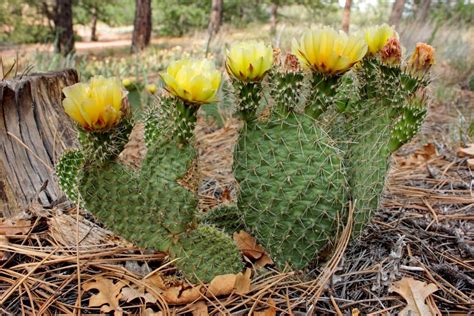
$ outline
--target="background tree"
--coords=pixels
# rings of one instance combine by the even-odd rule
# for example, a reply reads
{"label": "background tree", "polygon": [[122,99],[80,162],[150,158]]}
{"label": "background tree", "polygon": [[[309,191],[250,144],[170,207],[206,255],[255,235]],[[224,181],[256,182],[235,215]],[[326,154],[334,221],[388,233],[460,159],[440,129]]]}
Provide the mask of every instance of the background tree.
{"label": "background tree", "polygon": [[134,27],[132,37],[132,52],[142,51],[143,49],[150,44],[152,25],[152,21],[151,0],[136,0],[135,16],[134,23]]}
{"label": "background tree", "polygon": [[421,2],[418,8],[417,13],[417,21],[421,23],[425,23],[429,15],[429,12],[431,4],[431,0],[421,0]]}
{"label": "background tree", "polygon": [[115,6],[120,5],[117,0],[103,0],[99,1],[95,0],[78,0],[74,8],[74,20],[78,23],[84,25],[90,25],[91,29],[91,41],[98,41],[97,28],[97,23],[101,21],[107,24],[114,24],[113,21],[118,11],[111,9]]}
{"label": "background tree", "polygon": [[345,3],[343,14],[342,25],[342,30],[347,33],[349,33],[350,20],[350,16],[352,0],[346,0]]}
{"label": "background tree", "polygon": [[389,25],[393,25],[397,28],[399,24],[404,10],[405,4],[405,0],[395,0],[395,3],[394,1],[389,21]]}
{"label": "background tree", "polygon": [[217,34],[219,31],[223,21],[223,0],[212,0],[211,11],[209,22],[208,31],[211,37],[211,34]]}
{"label": "background tree", "polygon": [[54,49],[55,53],[60,53],[64,55],[70,54],[74,49],[74,36],[73,27],[72,4],[72,0],[59,0],[51,1],[44,0],[36,2],[42,12],[54,25],[55,34]]}

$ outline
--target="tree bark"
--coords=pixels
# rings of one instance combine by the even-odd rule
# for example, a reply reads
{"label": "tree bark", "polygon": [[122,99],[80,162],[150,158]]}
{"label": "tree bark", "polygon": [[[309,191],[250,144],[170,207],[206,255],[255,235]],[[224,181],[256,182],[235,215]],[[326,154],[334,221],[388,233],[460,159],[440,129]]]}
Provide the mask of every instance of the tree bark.
{"label": "tree bark", "polygon": [[132,38],[132,52],[137,52],[142,50],[149,45],[151,37],[152,22],[151,19],[151,0],[136,0],[136,4],[134,24],[134,28]]}
{"label": "tree bark", "polygon": [[349,33],[350,19],[351,6],[352,0],[346,0],[345,3],[343,15],[342,24],[342,30],[347,33]]}
{"label": "tree bark", "polygon": [[26,209],[33,202],[38,202],[43,205],[50,205],[63,196],[55,180],[53,167],[63,150],[74,145],[76,141],[76,133],[70,120],[65,113],[62,106],[62,89],[79,81],[76,70],[66,70],[58,72],[41,74],[33,74],[23,78],[11,80],[0,81],[0,216],[8,217]]}
{"label": "tree bark", "polygon": [[271,33],[273,34],[276,32],[277,22],[278,7],[278,3],[274,2],[272,2],[271,5]]}
{"label": "tree bark", "polygon": [[57,0],[56,4],[54,20],[55,24],[57,38],[55,42],[55,52],[63,54],[65,56],[74,51],[74,35],[73,31],[72,10],[72,0]]}
{"label": "tree bark", "polygon": [[210,17],[209,21],[208,32],[213,34],[217,34],[219,31],[222,24],[223,16],[223,0],[212,0],[212,4]]}
{"label": "tree bark", "polygon": [[405,0],[395,0],[395,1],[392,8],[391,14],[389,20],[389,25],[394,25],[392,26],[398,27],[399,24],[402,16],[403,14],[405,4]]}
{"label": "tree bark", "polygon": [[97,30],[97,11],[96,9],[92,9],[94,10],[92,16],[91,34],[91,41],[98,41]]}
{"label": "tree bark", "polygon": [[417,21],[421,23],[425,23],[429,15],[429,11],[431,4],[431,0],[422,0],[419,8],[417,14]]}

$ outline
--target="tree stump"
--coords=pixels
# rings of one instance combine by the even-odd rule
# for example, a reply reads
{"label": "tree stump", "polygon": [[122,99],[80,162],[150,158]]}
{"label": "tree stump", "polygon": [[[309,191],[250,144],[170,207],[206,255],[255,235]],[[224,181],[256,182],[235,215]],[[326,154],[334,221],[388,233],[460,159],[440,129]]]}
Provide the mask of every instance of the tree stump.
{"label": "tree stump", "polygon": [[9,217],[25,209],[33,202],[38,202],[43,205],[50,205],[63,195],[60,190],[54,176],[54,165],[64,149],[75,145],[76,139],[76,133],[70,120],[64,112],[62,105],[62,89],[79,81],[76,70],[71,69],[57,72],[33,74],[17,79],[0,81],[0,216]]}

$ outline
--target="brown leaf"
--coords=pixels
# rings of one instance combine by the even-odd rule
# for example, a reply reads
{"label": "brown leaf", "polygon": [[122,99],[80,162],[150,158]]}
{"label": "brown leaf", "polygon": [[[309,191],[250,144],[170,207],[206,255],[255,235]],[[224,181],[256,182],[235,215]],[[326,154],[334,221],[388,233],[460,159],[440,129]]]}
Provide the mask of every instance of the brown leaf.
{"label": "brown leaf", "polygon": [[468,159],[467,162],[469,168],[474,169],[474,158],[470,158],[472,159]]}
{"label": "brown leaf", "polygon": [[247,268],[245,272],[244,273],[240,273],[238,274],[234,285],[235,291],[236,293],[241,295],[246,294],[251,291],[251,269]]}
{"label": "brown leaf", "polygon": [[353,308],[351,312],[351,315],[354,316],[359,316],[360,314],[360,310],[357,308]]}
{"label": "brown leaf", "polygon": [[202,286],[197,286],[189,288],[185,288],[182,286],[174,286],[176,287],[171,287],[165,290],[162,294],[162,296],[168,304],[186,304],[195,301],[203,296],[203,292],[204,290]]}
{"label": "brown leaf", "polygon": [[97,277],[94,281],[88,282],[84,284],[83,288],[87,291],[92,289],[96,289],[100,292],[91,296],[89,300],[89,307],[102,307],[99,309],[103,312],[107,313],[112,311],[121,312],[122,310],[119,305],[119,300],[121,297],[121,289],[128,284],[126,282],[121,280],[115,283],[113,280],[102,277]]}
{"label": "brown leaf", "polygon": [[437,156],[436,148],[434,144],[432,143],[428,143],[411,155],[410,155],[402,160],[401,163],[402,166],[406,165],[413,166],[421,165],[429,161]]}
{"label": "brown leaf", "polygon": [[123,287],[121,291],[121,295],[120,299],[129,302],[137,298],[141,298],[145,303],[156,303],[157,299],[150,293],[146,292],[144,287]]}
{"label": "brown leaf", "polygon": [[[9,244],[8,239],[6,236],[2,235],[0,235],[0,246],[7,246]],[[9,256],[7,251],[0,250],[0,262],[3,261],[7,260]]]}
{"label": "brown leaf", "polygon": [[151,308],[147,308],[145,311],[144,316],[163,316],[163,313],[160,311],[156,312]]}
{"label": "brown leaf", "polygon": [[275,316],[276,314],[276,309],[275,302],[270,298],[267,302],[268,307],[263,310],[259,311],[255,311],[253,314],[253,316]]}
{"label": "brown leaf", "polygon": [[200,301],[195,303],[190,306],[190,310],[192,311],[192,316],[207,316],[209,315],[208,311],[208,307],[206,303],[202,301]]}
{"label": "brown leaf", "polygon": [[236,244],[240,251],[247,257],[255,261],[257,265],[261,266],[265,266],[267,264],[273,264],[273,262],[267,254],[261,245],[258,244],[255,238],[246,232],[242,230],[242,231],[234,233],[233,237]]}
{"label": "brown leaf", "polygon": [[467,144],[467,147],[463,148],[459,148],[457,153],[459,158],[470,157],[474,157],[474,143],[472,144]]}
{"label": "brown leaf", "polygon": [[158,291],[162,290],[166,290],[168,288],[165,283],[165,282],[159,273],[156,273],[143,280],[147,285],[153,288]]}
{"label": "brown leaf", "polygon": [[231,293],[234,289],[235,283],[236,285],[237,275],[235,274],[228,274],[224,275],[220,275],[215,277],[210,283],[207,291],[206,296],[216,296],[227,295]]}
{"label": "brown leaf", "polygon": [[26,235],[29,231],[31,228],[31,222],[30,220],[22,219],[0,219],[0,235]]}
{"label": "brown leaf", "polygon": [[434,283],[428,284],[425,282],[419,281],[409,277],[405,277],[400,280],[396,282],[394,282],[390,288],[390,291],[396,292],[404,298],[407,302],[407,306],[401,311],[399,315],[406,316],[410,315],[413,316],[419,315],[422,316],[429,315],[433,315],[432,310],[425,303],[426,298],[439,289]]}

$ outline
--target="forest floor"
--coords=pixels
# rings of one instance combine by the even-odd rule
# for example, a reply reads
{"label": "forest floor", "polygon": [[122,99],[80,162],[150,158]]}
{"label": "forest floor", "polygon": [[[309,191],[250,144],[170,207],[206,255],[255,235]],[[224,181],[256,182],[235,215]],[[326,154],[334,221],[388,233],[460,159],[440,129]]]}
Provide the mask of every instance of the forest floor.
{"label": "forest floor", "polygon": [[[382,206],[361,236],[350,242],[350,222],[344,229],[334,254],[329,261],[307,273],[277,272],[270,267],[258,268],[259,259],[268,259],[254,243],[252,251],[245,251],[248,270],[244,273],[219,277],[209,285],[192,285],[174,278],[176,271],[164,253],[140,250],[97,224],[90,214],[66,203],[47,209],[34,205],[15,220],[0,219],[0,312],[6,314],[98,313],[107,312],[158,315],[191,313],[195,315],[220,314],[245,315],[306,314],[393,314],[407,308],[422,313],[459,315],[468,314],[474,301],[474,217],[473,170],[474,146],[466,133],[465,120],[472,120],[474,113],[474,92],[458,89],[454,98],[447,102],[437,101],[431,105],[427,119],[419,135],[394,155]],[[141,145],[134,144],[135,158],[143,155]]]}
{"label": "forest floor", "polygon": [[[0,219],[0,314],[92,314],[112,312],[118,315],[125,313],[153,315],[181,314],[189,312],[195,315],[220,314],[245,315],[306,314],[393,314],[408,308],[430,315],[467,315],[474,305],[474,139],[469,127],[474,118],[474,93],[466,88],[465,75],[454,88],[446,86],[442,75],[444,64],[440,61],[435,71],[441,79],[432,87],[435,97],[419,135],[394,155],[381,207],[360,237],[350,241],[350,223],[345,227],[333,256],[320,266],[304,273],[274,271],[268,264],[265,268],[257,267],[269,260],[250,237],[243,235],[252,251],[245,251],[248,270],[241,274],[221,277],[209,285],[192,285],[176,279],[176,271],[164,253],[141,250],[104,228],[88,213],[66,202],[50,208],[34,205],[14,219]],[[79,53],[91,54],[108,50],[125,51],[130,44],[130,32],[101,36],[101,42],[78,42],[76,46]],[[133,164],[140,160],[144,151],[139,129],[124,158]],[[205,35],[180,38],[156,38],[152,45],[185,45],[198,39],[204,46]],[[23,54],[30,54],[46,46],[21,47]],[[3,58],[16,56],[17,48],[0,51]],[[246,30],[234,34],[235,39],[247,35]]]}

